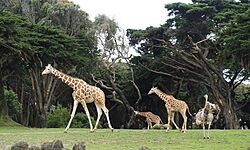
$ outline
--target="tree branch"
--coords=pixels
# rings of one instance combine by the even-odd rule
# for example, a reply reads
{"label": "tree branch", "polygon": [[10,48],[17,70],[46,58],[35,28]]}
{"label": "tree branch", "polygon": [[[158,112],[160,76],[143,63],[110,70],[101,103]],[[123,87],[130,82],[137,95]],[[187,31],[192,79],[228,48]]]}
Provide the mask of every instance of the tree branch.
{"label": "tree branch", "polygon": [[109,90],[113,90],[113,88],[111,87],[106,86],[101,80],[96,80],[94,75],[92,74],[91,74],[93,81],[100,85],[101,87]]}

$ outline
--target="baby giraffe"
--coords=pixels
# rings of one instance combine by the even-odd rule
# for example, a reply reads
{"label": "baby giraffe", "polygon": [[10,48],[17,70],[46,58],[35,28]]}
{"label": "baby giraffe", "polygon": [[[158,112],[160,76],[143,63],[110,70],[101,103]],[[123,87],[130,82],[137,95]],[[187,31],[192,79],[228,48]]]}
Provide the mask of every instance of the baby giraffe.
{"label": "baby giraffe", "polygon": [[154,123],[158,125],[158,124],[162,123],[162,122],[161,118],[157,115],[156,115],[151,112],[144,112],[134,111],[136,115],[144,117],[146,117],[146,121],[148,125],[147,129],[150,130],[148,129],[152,128],[152,123]]}
{"label": "baby giraffe", "polygon": [[[72,97],[73,95],[74,102],[73,111],[72,109],[71,117],[65,130],[64,131],[65,133],[69,129],[70,125],[75,114],[78,103],[81,103],[84,109],[89,121],[90,127],[90,131],[93,132],[97,128],[103,110],[105,114],[107,119],[109,128],[113,131],[109,118],[108,110],[105,105],[105,96],[103,91],[99,88],[88,84],[84,81],[83,80],[78,78],[72,77],[61,72],[54,68],[49,64],[48,65],[42,73],[42,75],[48,74],[52,74],[56,77],[60,79],[66,84],[70,86],[73,90]],[[92,103],[93,101],[96,107],[98,116],[97,117],[96,123],[94,129],[93,128],[91,121],[89,112],[87,107],[87,103]]]}

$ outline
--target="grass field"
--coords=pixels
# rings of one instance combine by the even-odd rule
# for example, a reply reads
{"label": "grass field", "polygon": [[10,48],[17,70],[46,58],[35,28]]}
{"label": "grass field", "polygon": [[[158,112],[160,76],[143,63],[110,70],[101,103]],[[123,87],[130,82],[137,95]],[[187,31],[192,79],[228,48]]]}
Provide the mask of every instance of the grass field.
{"label": "grass field", "polygon": [[247,150],[248,147],[250,147],[250,130],[211,130],[210,135],[212,139],[203,139],[202,130],[188,130],[187,133],[182,133],[176,130],[170,130],[169,132],[165,132],[165,130],[152,130],[148,131],[144,130],[139,130],[117,129],[112,132],[107,129],[100,129],[93,133],[90,133],[88,129],[72,128],[69,129],[68,133],[63,133],[64,129],[60,128],[45,128],[41,129],[33,128],[9,127],[2,127],[0,130],[0,150],[9,150],[13,144],[19,141],[25,141],[31,146],[38,146],[40,147],[43,142],[50,142],[57,139],[62,140],[65,148],[71,149],[75,143],[84,141],[87,145],[87,150],[138,150],[141,146],[145,146],[153,150],[159,150],[164,148],[170,150],[177,150],[181,149],[188,150]]}

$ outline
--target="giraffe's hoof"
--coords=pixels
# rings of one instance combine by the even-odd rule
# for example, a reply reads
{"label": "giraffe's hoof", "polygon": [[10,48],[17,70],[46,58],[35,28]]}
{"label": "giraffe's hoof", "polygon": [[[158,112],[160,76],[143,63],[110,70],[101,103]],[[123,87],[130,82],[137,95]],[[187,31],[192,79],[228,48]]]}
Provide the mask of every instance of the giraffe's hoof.
{"label": "giraffe's hoof", "polygon": [[114,128],[111,128],[111,131],[114,132]]}
{"label": "giraffe's hoof", "polygon": [[181,130],[182,133],[186,133],[186,131],[185,130]]}
{"label": "giraffe's hoof", "polygon": [[67,133],[67,130],[64,130],[64,133]]}
{"label": "giraffe's hoof", "polygon": [[207,139],[210,139],[210,137],[207,137]]}
{"label": "giraffe's hoof", "polygon": [[92,133],[96,131],[94,129],[90,129],[91,134]]}

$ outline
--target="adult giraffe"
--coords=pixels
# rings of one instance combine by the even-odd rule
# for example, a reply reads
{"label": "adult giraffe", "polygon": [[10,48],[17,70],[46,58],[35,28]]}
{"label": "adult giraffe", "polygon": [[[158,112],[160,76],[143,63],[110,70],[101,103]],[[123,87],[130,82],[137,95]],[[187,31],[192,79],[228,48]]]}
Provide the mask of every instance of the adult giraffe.
{"label": "adult giraffe", "polygon": [[[42,75],[48,74],[52,74],[56,77],[60,79],[65,83],[70,86],[73,90],[72,97],[73,95],[74,102],[73,111],[72,109],[71,117],[65,130],[64,131],[65,133],[69,129],[70,125],[75,114],[78,103],[81,103],[84,109],[89,121],[90,127],[90,131],[92,132],[97,129],[98,124],[103,110],[106,116],[108,122],[109,128],[113,131],[109,118],[108,110],[105,105],[105,96],[103,91],[99,88],[88,84],[83,80],[78,78],[72,77],[61,72],[54,68],[49,64],[48,64],[45,69],[42,73]],[[94,129],[93,128],[91,121],[89,112],[87,107],[87,103],[92,103],[93,101],[95,105],[97,110],[98,115]]]}
{"label": "adult giraffe", "polygon": [[176,129],[180,129],[179,128],[174,121],[174,116],[175,112],[180,112],[184,120],[181,131],[185,133],[187,129],[186,128],[187,121],[186,110],[192,116],[190,112],[189,111],[188,105],[184,101],[176,99],[171,95],[169,95],[163,92],[156,87],[152,87],[148,94],[148,95],[151,94],[155,93],[165,102],[165,106],[167,110],[168,116],[168,121],[167,126],[168,124],[167,131],[169,130],[170,122],[170,117],[172,122],[175,125]]}

